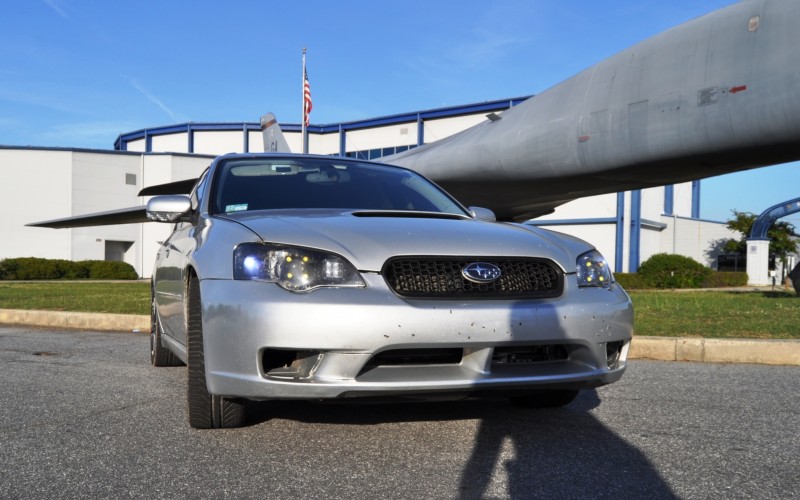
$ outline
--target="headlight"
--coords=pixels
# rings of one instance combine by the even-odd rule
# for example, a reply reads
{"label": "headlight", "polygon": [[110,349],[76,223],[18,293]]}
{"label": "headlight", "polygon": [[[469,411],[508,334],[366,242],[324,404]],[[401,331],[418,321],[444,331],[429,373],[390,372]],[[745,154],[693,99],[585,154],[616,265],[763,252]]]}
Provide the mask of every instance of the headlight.
{"label": "headlight", "polygon": [[276,283],[283,288],[290,291],[309,291],[319,287],[362,287],[366,286],[354,266],[340,256],[327,252],[297,247],[269,244],[245,243],[237,246],[234,252],[234,280],[262,280]]}
{"label": "headlight", "polygon": [[579,287],[601,287],[608,288],[613,282],[613,276],[605,259],[598,251],[593,250],[579,256],[576,263],[577,269],[577,278]]}

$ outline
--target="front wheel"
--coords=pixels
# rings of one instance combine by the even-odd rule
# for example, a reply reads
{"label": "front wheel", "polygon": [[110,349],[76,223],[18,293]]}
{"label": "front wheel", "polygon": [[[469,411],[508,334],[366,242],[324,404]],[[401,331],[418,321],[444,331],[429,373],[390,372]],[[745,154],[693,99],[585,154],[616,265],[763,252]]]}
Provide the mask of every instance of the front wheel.
{"label": "front wheel", "polygon": [[210,394],[207,389],[204,359],[204,349],[202,325],[202,313],[199,281],[196,277],[192,277],[189,282],[188,293],[187,329],[188,349],[188,377],[187,392],[189,419],[190,426],[197,429],[224,428],[234,428],[244,425],[246,418],[246,400],[227,398]]}
{"label": "front wheel", "polygon": [[536,409],[561,407],[570,404],[577,396],[580,390],[542,390],[523,395],[510,397],[512,404],[519,407]]}

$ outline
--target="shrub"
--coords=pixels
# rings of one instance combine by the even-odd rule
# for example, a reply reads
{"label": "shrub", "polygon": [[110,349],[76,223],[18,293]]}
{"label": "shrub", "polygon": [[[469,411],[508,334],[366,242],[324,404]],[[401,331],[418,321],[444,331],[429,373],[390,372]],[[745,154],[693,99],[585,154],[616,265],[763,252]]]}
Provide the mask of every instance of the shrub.
{"label": "shrub", "polygon": [[625,290],[644,289],[648,288],[648,286],[644,281],[642,277],[637,273],[615,273],[614,276],[615,279]]}
{"label": "shrub", "polygon": [[84,261],[76,262],[60,259],[29,258],[13,258],[0,261],[0,280],[39,280],[62,279],[137,279],[138,276],[133,267],[123,262],[101,261]]}
{"label": "shrub", "polygon": [[748,276],[746,272],[713,272],[708,275],[702,286],[708,288],[731,287],[747,286]]}
{"label": "shrub", "polygon": [[94,279],[137,279],[138,275],[133,267],[129,264],[124,262],[110,261],[100,261],[94,260],[92,261],[83,261],[88,264],[89,270],[89,278]]}
{"label": "shrub", "polygon": [[652,256],[640,265],[638,273],[647,286],[653,288],[701,288],[712,271],[708,268],[690,258],[681,255],[660,253]]}
{"label": "shrub", "polygon": [[70,270],[70,261],[55,259],[30,258],[22,258],[6,259],[0,262],[0,278],[10,280],[58,279],[63,278]]}

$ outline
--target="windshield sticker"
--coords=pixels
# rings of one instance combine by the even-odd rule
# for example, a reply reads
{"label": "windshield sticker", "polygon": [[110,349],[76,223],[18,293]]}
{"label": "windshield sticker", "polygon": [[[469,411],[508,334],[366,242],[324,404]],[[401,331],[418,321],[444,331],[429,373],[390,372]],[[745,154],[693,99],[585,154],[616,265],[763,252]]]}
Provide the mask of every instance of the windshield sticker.
{"label": "windshield sticker", "polygon": [[225,208],[226,213],[230,212],[245,211],[248,209],[248,204],[235,204],[231,205],[227,205]]}

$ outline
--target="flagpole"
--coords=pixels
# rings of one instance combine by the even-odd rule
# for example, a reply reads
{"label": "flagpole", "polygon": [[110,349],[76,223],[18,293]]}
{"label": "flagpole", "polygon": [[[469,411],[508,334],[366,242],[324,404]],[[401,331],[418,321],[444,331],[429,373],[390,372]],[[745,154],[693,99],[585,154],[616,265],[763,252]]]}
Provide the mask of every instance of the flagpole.
{"label": "flagpole", "polygon": [[308,154],[309,151],[308,146],[308,132],[306,122],[307,119],[305,89],[306,81],[306,48],[304,47],[302,51],[302,80],[301,82],[302,98],[302,148],[303,154]]}

